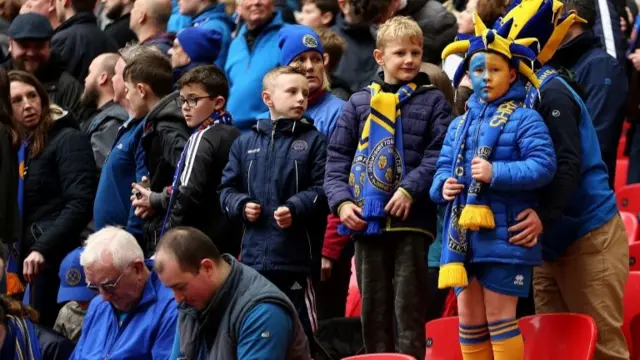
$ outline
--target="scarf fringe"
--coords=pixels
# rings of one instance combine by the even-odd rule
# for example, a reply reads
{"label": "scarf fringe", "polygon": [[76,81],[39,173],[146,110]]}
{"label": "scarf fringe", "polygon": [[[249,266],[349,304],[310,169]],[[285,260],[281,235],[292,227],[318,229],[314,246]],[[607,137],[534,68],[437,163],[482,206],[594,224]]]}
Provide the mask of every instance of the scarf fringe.
{"label": "scarf fringe", "polygon": [[468,285],[468,276],[465,268],[464,263],[458,262],[453,263],[448,263],[441,266],[439,271],[438,286],[439,289],[443,289],[451,287],[463,287]]}
{"label": "scarf fringe", "polygon": [[494,215],[489,206],[488,205],[472,204],[466,204],[463,209],[457,224],[462,228],[477,231],[481,228],[488,229],[495,229],[495,224]]}

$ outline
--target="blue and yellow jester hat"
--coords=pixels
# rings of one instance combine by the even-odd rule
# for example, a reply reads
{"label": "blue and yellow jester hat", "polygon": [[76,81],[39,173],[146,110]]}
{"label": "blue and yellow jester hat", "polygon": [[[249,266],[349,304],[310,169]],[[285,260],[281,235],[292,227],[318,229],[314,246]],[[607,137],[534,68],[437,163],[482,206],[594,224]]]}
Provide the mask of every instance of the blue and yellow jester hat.
{"label": "blue and yellow jester hat", "polygon": [[577,22],[586,23],[586,21],[573,12],[563,15],[562,16],[564,4],[557,0],[514,0],[505,16],[496,22],[493,28],[501,28],[508,23],[512,23],[510,30],[507,36],[511,39],[526,39],[533,38],[537,39],[541,50],[538,52],[537,61],[544,64],[550,60],[562,42],[572,24]]}
{"label": "blue and yellow jester hat", "polygon": [[[465,53],[465,59],[460,64],[456,71],[453,81],[455,87],[457,88],[466,71],[471,56],[480,51],[499,53],[510,60],[511,64],[533,84],[537,89],[538,85],[538,81],[532,70],[532,65],[536,58],[536,52],[529,47],[537,43],[537,39],[533,38],[521,39],[514,41],[508,38],[513,22],[514,21],[507,21],[497,29],[488,29],[477,14],[478,13],[474,13],[475,36],[469,37],[460,35],[459,40],[450,44],[443,50],[442,57],[444,59],[452,54],[459,53]],[[526,60],[532,64],[527,66],[521,61]]]}

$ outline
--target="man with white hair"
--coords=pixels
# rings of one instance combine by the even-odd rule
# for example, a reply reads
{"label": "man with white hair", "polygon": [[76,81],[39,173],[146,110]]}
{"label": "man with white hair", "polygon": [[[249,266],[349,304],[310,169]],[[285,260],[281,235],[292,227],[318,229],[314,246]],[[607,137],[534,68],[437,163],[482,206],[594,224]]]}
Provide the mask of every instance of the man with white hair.
{"label": "man with white hair", "polygon": [[87,287],[94,289],[101,295],[92,300],[83,323],[82,333],[71,359],[76,360],[97,359],[126,360],[149,359],[168,359],[171,353],[176,328],[177,310],[172,291],[163,285],[155,272],[150,271],[151,264],[145,262],[142,250],[133,236],[120,228],[106,227],[88,237],[80,259],[86,275]]}

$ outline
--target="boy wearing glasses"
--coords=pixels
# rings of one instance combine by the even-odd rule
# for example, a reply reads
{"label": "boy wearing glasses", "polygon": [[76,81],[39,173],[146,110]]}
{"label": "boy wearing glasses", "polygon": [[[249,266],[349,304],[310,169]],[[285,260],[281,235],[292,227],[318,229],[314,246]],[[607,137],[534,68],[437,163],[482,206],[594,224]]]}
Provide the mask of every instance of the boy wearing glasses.
{"label": "boy wearing glasses", "polygon": [[[187,226],[197,228],[211,238],[225,241],[215,244],[223,253],[238,254],[241,226],[223,215],[219,203],[217,189],[220,183],[223,169],[227,162],[231,145],[240,134],[232,124],[232,117],[225,109],[229,91],[229,85],[224,73],[212,64],[191,69],[180,78],[177,84],[179,95],[175,99],[177,105],[181,110],[187,125],[193,132],[180,156],[170,191],[162,193],[150,193],[149,202],[152,208],[167,208],[163,221],[163,233],[172,227]],[[136,184],[135,188],[144,191],[142,187]]]}

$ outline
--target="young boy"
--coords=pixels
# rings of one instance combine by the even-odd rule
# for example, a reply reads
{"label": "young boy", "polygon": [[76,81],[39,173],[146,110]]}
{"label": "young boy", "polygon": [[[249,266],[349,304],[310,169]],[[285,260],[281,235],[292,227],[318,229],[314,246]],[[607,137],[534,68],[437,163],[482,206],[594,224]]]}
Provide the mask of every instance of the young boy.
{"label": "young boy", "polygon": [[[186,144],[177,166],[170,196],[157,193],[150,193],[150,203],[161,201],[166,202],[168,208],[163,221],[163,231],[179,226],[189,226],[197,228],[212,239],[217,239],[216,246],[223,252],[237,256],[239,251],[241,225],[232,222],[223,214],[219,204],[217,189],[220,183],[223,169],[227,163],[231,145],[240,134],[232,124],[231,116],[225,109],[229,91],[228,82],[223,72],[215,66],[209,65],[194,68],[185,73],[178,81],[179,95],[175,100],[177,104],[182,110],[187,125],[193,132]],[[146,191],[141,185],[135,184],[134,188],[141,192]]]}
{"label": "young boy", "polygon": [[531,70],[519,61],[534,62],[536,54],[526,46],[507,40],[512,21],[497,30],[487,30],[478,16],[474,13],[476,37],[466,41],[451,44],[443,51],[443,57],[452,52],[466,52],[466,56],[454,78],[454,86],[458,85],[466,70],[475,91],[467,103],[467,112],[455,120],[449,128],[439,160],[430,193],[432,200],[447,206],[443,228],[444,238],[439,279],[439,288],[455,287],[460,317],[459,329],[461,349],[464,360],[515,360],[524,358],[523,341],[515,318],[518,297],[527,297],[530,288],[533,266],[541,263],[541,248],[537,240],[539,233],[527,231],[524,237],[516,241],[511,236],[518,232],[513,228],[523,210],[536,207],[539,195],[537,190],[552,181],[556,168],[555,152],[546,126],[538,113],[523,106],[527,91],[517,76],[516,68],[537,87],[538,82]]}
{"label": "young boy", "polygon": [[[354,93],[345,106],[329,145],[325,187],[332,212],[340,217],[343,231],[352,235],[355,241],[356,270],[362,295],[362,320],[364,341],[367,352],[401,352],[421,359],[425,357],[426,275],[427,271],[425,257],[436,230],[436,207],[427,197],[437,158],[448,126],[451,120],[451,108],[441,92],[431,84],[427,75],[419,72],[422,59],[422,31],[414,21],[406,17],[395,17],[382,24],[377,34],[375,60],[383,69],[382,77],[374,82],[366,89]],[[394,312],[397,320],[397,350],[394,332]]]}
{"label": "young boy", "polygon": [[303,0],[300,15],[299,13],[298,23],[316,29],[327,28],[333,25],[335,21],[335,17],[339,10],[337,0]]}
{"label": "young boy", "polygon": [[310,278],[313,264],[318,264],[326,214],[322,210],[325,206],[326,199],[322,188],[326,158],[326,137],[313,127],[313,122],[302,117],[307,107],[309,91],[308,83],[305,73],[293,67],[280,67],[272,70],[264,77],[262,99],[269,110],[271,119],[259,120],[251,132],[244,134],[233,143],[220,188],[220,201],[224,212],[232,218],[243,219],[244,225],[241,253],[242,262],[258,271],[283,291],[296,307],[310,343],[314,344],[313,333],[316,329],[315,296]]}
{"label": "young boy", "polygon": [[335,71],[343,55],[347,51],[347,46],[345,40],[335,32],[329,29],[322,28],[315,30],[320,38],[324,50],[325,62],[325,70],[329,78],[331,86],[331,94],[343,100],[347,101],[352,93],[350,89],[349,84],[344,81],[335,75]]}

